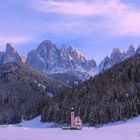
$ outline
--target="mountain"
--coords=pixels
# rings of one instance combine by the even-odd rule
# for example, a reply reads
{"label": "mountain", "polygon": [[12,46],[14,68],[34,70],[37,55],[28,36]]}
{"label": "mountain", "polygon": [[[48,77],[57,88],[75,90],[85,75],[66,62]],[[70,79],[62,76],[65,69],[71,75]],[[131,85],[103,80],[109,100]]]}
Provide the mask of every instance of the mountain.
{"label": "mountain", "polygon": [[[26,64],[30,65],[32,67],[42,71],[46,72],[51,75],[60,75],[60,73],[66,75],[69,73],[73,74],[73,76],[74,76],[81,80],[89,79],[91,77],[111,67],[117,63],[119,63],[128,58],[131,57],[140,52],[140,50],[138,47],[136,51],[133,45],[130,45],[128,50],[125,52],[121,52],[118,48],[114,48],[110,56],[106,56],[97,67],[95,60],[88,60],[76,49],[69,45],[62,45],[62,48],[58,49],[55,44],[52,41],[46,40],[39,45],[37,49],[33,50],[32,51],[28,53]],[[65,81],[70,80],[69,78],[68,80],[66,76]],[[59,77],[61,76],[56,76]]]}
{"label": "mountain", "polygon": [[122,61],[126,58],[124,58],[125,56],[125,54],[120,52],[121,51],[117,48],[113,49],[113,51],[110,56],[109,58],[108,56],[104,58],[101,62],[98,67],[100,72],[101,71],[102,71],[107,69],[113,66],[113,65]]}
{"label": "mountain", "polygon": [[25,63],[30,66],[44,72],[48,74],[54,78],[58,79],[70,84],[70,87],[74,85],[75,81],[83,81],[90,78],[107,69],[112,67],[114,65],[123,61],[128,58],[140,53],[140,47],[139,47],[135,50],[134,46],[130,45],[128,50],[125,52],[121,52],[118,48],[114,48],[110,56],[106,56],[100,63],[97,67],[97,65],[94,59],[90,60],[87,60],[78,50],[74,48],[70,45],[67,45],[63,44],[61,48],[57,48],[57,47],[52,41],[46,40],[45,40],[35,49],[29,52],[27,56],[19,55],[15,48],[14,48],[9,44],[6,45],[6,49],[5,52],[0,52],[0,65],[1,65],[8,62],[21,62]]}
{"label": "mountain", "polygon": [[25,63],[30,66],[37,69],[37,70],[42,71],[59,80],[65,81],[65,82],[70,84],[70,86],[76,85],[75,84],[75,83],[79,84],[82,81],[94,75],[95,75],[97,67],[96,62],[93,60],[88,60],[76,49],[69,45],[63,45],[61,49],[58,49],[55,44],[51,41],[47,40],[44,40],[38,47],[38,48],[29,52],[27,56],[21,55],[19,54],[15,48],[13,48],[11,44],[7,43],[5,52],[0,52],[0,65],[10,62],[21,62]]}
{"label": "mountain", "polygon": [[61,49],[58,49],[54,43],[48,40],[45,40],[39,45],[37,49],[33,50],[32,51],[28,53],[27,58],[26,64],[30,65],[32,67],[37,69],[49,73],[47,74],[64,73],[72,73],[80,79],[84,80],[89,78],[90,76],[94,75],[96,71],[95,72],[97,65],[96,67],[96,62],[93,60],[88,60],[76,49],[69,45],[63,45]]}
{"label": "mountain", "polygon": [[21,62],[21,58],[19,54],[18,53],[15,48],[13,48],[10,44],[6,44],[6,50],[3,56],[3,59],[2,64],[9,62]]}
{"label": "mountain", "polygon": [[8,43],[6,44],[6,48],[5,52],[0,52],[0,65],[10,62],[21,62],[22,60],[16,49],[11,46],[12,45]]}
{"label": "mountain", "polygon": [[[140,55],[138,55],[140,51],[140,47],[135,50],[132,44],[127,51],[122,53],[119,49],[115,48],[109,57],[108,55],[97,67],[95,60],[88,60],[76,49],[69,45],[64,45],[59,50],[53,42],[46,40],[41,43],[38,48],[28,53],[27,58],[24,56],[20,56],[16,50],[9,44],[6,45],[6,52],[0,52],[0,65],[1,63],[0,72],[0,124],[13,123],[21,122],[21,119],[32,119],[38,115],[42,115],[42,121],[54,121],[62,123],[69,122],[69,111],[71,107],[75,107],[76,114],[81,116],[84,123],[88,123],[91,125],[101,124],[126,119],[140,114],[140,83],[140,73],[139,69],[140,65]],[[62,82],[64,82],[72,86],[77,85],[74,87],[70,88],[65,84]],[[82,80],[87,79],[95,74],[95,76],[83,82]],[[101,72],[97,75],[96,75],[98,72]]]}
{"label": "mountain", "polygon": [[130,48],[125,52],[121,52],[118,48],[114,48],[112,53],[111,53],[110,57],[108,56],[105,57],[100,63],[98,67],[98,71],[101,72],[111,67],[116,64],[121,62],[128,58],[129,58],[135,55],[135,54],[139,54],[140,52],[140,48],[139,46],[135,52],[135,49],[133,45],[132,45],[128,47]]}
{"label": "mountain", "polygon": [[[111,68],[107,70],[84,82],[80,85],[76,87],[62,92],[54,99],[53,104],[48,105],[43,109],[42,116],[42,121],[55,121],[61,123],[69,123],[69,114],[71,107],[75,107],[75,114],[80,116],[84,123],[94,126],[117,121],[122,120],[126,120],[132,117],[140,115],[140,55],[136,55],[120,63],[116,64]],[[118,54],[120,54],[118,50]],[[48,113],[51,112],[51,114]]]}
{"label": "mountain", "polygon": [[[15,123],[17,123],[21,121],[21,119],[31,119],[39,115],[40,115],[42,107],[50,101],[51,101],[52,97],[57,94],[61,90],[68,87],[68,86],[64,84],[64,83],[57,80],[55,80],[51,78],[44,73],[42,73],[34,69],[33,69],[22,63],[13,62],[11,63],[7,63],[2,65],[0,69],[0,124]],[[45,102],[43,101],[45,98]]]}
{"label": "mountain", "polygon": [[129,47],[129,48],[127,52],[126,53],[125,58],[128,58],[134,56],[136,54],[135,49],[133,45],[132,45],[130,46]]}

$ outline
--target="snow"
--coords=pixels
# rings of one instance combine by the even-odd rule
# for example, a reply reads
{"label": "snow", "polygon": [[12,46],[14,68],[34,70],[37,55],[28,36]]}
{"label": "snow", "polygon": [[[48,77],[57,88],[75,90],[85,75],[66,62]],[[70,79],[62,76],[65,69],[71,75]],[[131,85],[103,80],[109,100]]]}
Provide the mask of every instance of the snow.
{"label": "snow", "polygon": [[39,82],[38,86],[43,88],[44,91],[46,88],[47,87],[42,84],[40,83]]}
{"label": "snow", "polygon": [[47,92],[47,94],[51,99],[54,95],[54,94],[50,92]]}
{"label": "snow", "polygon": [[38,83],[35,79],[34,81],[39,87],[43,88],[44,91],[46,88],[46,86],[42,85],[44,84]]}
{"label": "snow", "polygon": [[39,52],[37,55],[42,62],[46,65],[45,61],[44,60],[40,55]]}
{"label": "snow", "polygon": [[20,127],[10,125],[7,127],[1,127],[0,130],[0,140],[93,140],[91,139],[96,140],[140,140],[140,116],[134,119],[131,119],[124,123],[122,122],[118,122],[118,124],[110,126],[108,125],[105,126],[100,128],[86,127],[82,129],[84,130],[63,130],[60,128],[45,128],[47,127],[49,123],[44,123],[44,124],[40,122],[40,117],[35,118],[34,120],[29,121],[25,121],[21,124],[24,126]]}
{"label": "snow", "polygon": [[99,70],[96,66],[96,68],[92,68],[88,73],[93,77],[99,73]]}
{"label": "snow", "polygon": [[33,118],[35,119],[28,121],[24,121],[23,119],[23,122],[19,124],[18,125],[22,127],[33,128],[47,128],[54,127],[55,123],[53,122],[48,122],[44,123],[40,121],[41,119],[40,115],[39,117]]}

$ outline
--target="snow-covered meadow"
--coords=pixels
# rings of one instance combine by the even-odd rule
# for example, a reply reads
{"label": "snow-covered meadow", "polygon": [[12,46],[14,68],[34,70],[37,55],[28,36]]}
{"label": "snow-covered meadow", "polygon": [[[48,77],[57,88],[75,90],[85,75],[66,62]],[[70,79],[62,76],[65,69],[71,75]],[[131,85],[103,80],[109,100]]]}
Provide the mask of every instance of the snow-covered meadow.
{"label": "snow-covered meadow", "polygon": [[116,124],[110,125],[105,126],[100,128],[88,128],[86,127],[82,129],[84,130],[63,130],[60,128],[46,128],[49,127],[54,124],[52,123],[42,123],[39,121],[39,117],[31,121],[27,121],[23,122],[21,127],[17,126],[10,125],[8,126],[1,126],[0,129],[0,140],[140,140],[140,117],[138,117],[134,119],[128,120],[128,121],[124,123],[120,122]]}

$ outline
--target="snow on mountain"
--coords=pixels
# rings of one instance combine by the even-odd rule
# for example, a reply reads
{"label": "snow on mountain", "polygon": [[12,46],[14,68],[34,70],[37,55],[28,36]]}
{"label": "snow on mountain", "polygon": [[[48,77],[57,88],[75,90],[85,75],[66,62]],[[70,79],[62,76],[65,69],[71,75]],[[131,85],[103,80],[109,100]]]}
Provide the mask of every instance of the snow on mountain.
{"label": "snow on mountain", "polygon": [[[78,79],[82,80],[89,79],[90,77],[95,75],[111,67],[117,63],[121,62],[126,59],[133,56],[134,55],[140,53],[140,45],[135,51],[135,49],[133,45],[129,46],[129,49],[125,52],[121,52],[118,48],[114,48],[110,56],[106,56],[100,63],[97,67],[97,65],[94,59],[90,60],[86,59],[79,51],[70,45],[63,44],[61,48],[59,49],[52,41],[46,40],[45,39],[37,48],[37,49],[32,50],[28,53],[27,57],[22,55],[20,56],[16,50],[16,49],[11,46],[11,45],[7,43],[5,52],[0,52],[0,64],[3,64],[9,62],[22,62],[27,64],[31,66],[32,67],[47,73],[50,75],[56,74],[60,74],[70,73],[77,77]],[[64,81],[69,80],[68,78]]]}
{"label": "snow on mountain", "polygon": [[121,52],[118,48],[114,48],[110,56],[111,57],[107,56],[100,62],[100,63],[98,67],[99,72],[103,71],[111,67],[116,64],[121,62],[126,59],[135,55],[136,54],[140,53],[140,46],[138,47],[136,51],[135,50],[134,46],[133,45],[129,46],[129,49],[125,52]]}
{"label": "snow on mountain", "polygon": [[37,49],[30,52],[28,54],[26,63],[34,68],[36,68],[43,71],[49,73],[47,74],[51,74],[62,73],[71,72],[76,75],[77,75],[79,79],[88,79],[91,75],[90,71],[92,71],[93,74],[96,67],[96,62],[93,60],[88,60],[76,49],[69,45],[63,45],[61,49],[58,49],[54,43],[48,40],[45,40],[39,45]]}
{"label": "snow on mountain", "polygon": [[47,140],[45,139],[52,140],[92,140],[90,139],[99,140],[139,140],[140,138],[140,117],[139,117],[132,119],[131,119],[124,123],[121,122],[116,125],[109,126],[105,126],[100,128],[86,127],[81,130],[63,130],[60,128],[48,128],[54,123],[47,123],[43,124],[43,123],[39,121],[41,119],[38,117],[31,121],[27,121],[22,123],[23,126],[19,126],[21,127],[11,125],[7,126],[1,126],[0,129],[0,139],[3,140],[32,140],[30,139],[37,140]]}

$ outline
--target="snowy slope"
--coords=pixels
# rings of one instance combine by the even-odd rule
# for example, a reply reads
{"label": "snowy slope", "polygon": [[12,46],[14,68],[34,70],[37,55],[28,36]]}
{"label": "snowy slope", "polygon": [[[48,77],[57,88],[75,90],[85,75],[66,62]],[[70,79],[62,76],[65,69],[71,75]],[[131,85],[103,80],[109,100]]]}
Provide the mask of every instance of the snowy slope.
{"label": "snowy slope", "polygon": [[33,128],[45,128],[48,127],[46,128],[50,127],[48,128],[53,127],[55,126],[55,123],[51,122],[48,122],[44,123],[40,121],[41,119],[40,115],[39,117],[36,118],[32,120],[28,121],[24,121],[18,125],[22,127]]}
{"label": "snowy slope", "polygon": [[[118,125],[108,126],[107,126],[100,128],[84,128],[84,129],[80,131],[70,130],[63,130],[60,128],[28,128],[32,126],[37,127],[42,126],[42,124],[39,120],[39,117],[31,121],[26,122],[28,121],[22,123],[23,126],[27,126],[25,127],[17,127],[13,126],[3,127],[0,128],[0,140],[93,140],[91,139],[96,140],[140,140],[140,116],[136,118],[128,120],[126,123],[119,122]],[[45,123],[46,127],[48,124],[49,123]]]}

